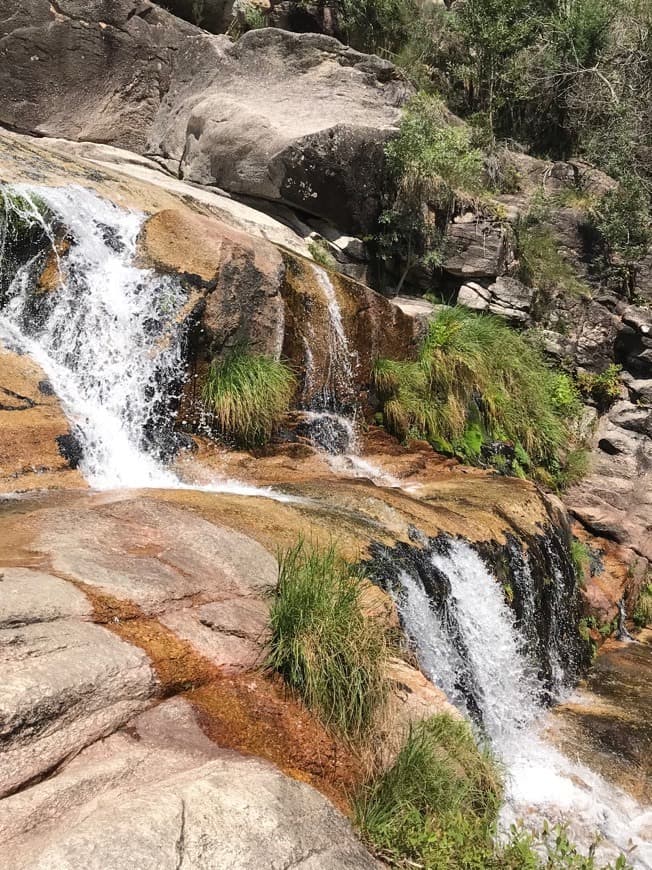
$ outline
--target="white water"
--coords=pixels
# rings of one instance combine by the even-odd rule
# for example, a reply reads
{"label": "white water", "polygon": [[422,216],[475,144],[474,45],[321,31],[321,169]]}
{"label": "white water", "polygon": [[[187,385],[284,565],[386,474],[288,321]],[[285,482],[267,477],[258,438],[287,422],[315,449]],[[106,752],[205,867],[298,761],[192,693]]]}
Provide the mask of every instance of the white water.
{"label": "white water", "polygon": [[[177,316],[187,297],[178,282],[134,265],[137,240],[145,215],[121,209],[82,187],[51,188],[18,186],[12,189],[30,203],[22,218],[40,224],[50,240],[59,266],[60,281],[50,300],[41,297],[37,317],[33,313],[34,287],[29,263],[19,270],[10,288],[8,300],[0,314],[0,336],[30,355],[45,371],[80,442],[83,456],[80,469],[91,486],[97,489],[136,488],[180,488],[184,485],[157,457],[156,436],[172,436],[173,414],[169,403],[170,391],[181,384],[184,372],[182,329],[177,325]],[[55,246],[55,231],[39,212],[36,201],[44,202],[66,231],[71,243],[69,251],[59,259]],[[200,489],[238,494],[273,495],[277,494],[229,480],[221,480]]]}
{"label": "white water", "polygon": [[[401,487],[401,482],[371,462],[361,457],[356,418],[354,409],[346,415],[339,412],[342,407],[351,407],[355,397],[354,362],[355,355],[351,350],[345,330],[339,301],[328,272],[314,263],[312,267],[317,282],[323,293],[328,315],[328,359],[323,383],[316,388],[314,359],[309,339],[304,336],[306,370],[304,401],[316,392],[320,394],[320,409],[305,411],[305,418],[318,429],[320,438],[315,438],[316,446],[321,447],[333,472],[352,477],[369,479],[382,486]],[[313,340],[314,335],[309,327]]]}
{"label": "white water", "polygon": [[641,808],[634,800],[581,764],[571,760],[549,743],[543,735],[546,716],[537,699],[545,693],[526,654],[524,640],[515,626],[513,613],[504,601],[502,589],[478,555],[465,542],[451,541],[448,555],[434,554],[431,561],[450,581],[451,593],[443,613],[437,613],[420,578],[403,571],[400,576],[402,591],[395,596],[404,624],[414,643],[422,669],[465,714],[471,712],[461,685],[470,680],[487,737],[507,768],[507,799],[503,814],[504,825],[523,817],[536,829],[544,820],[569,822],[572,835],[587,848],[597,831],[606,840],[599,850],[605,859],[636,846],[629,859],[638,868],[652,868],[652,845],[646,837],[652,823],[652,811]]}

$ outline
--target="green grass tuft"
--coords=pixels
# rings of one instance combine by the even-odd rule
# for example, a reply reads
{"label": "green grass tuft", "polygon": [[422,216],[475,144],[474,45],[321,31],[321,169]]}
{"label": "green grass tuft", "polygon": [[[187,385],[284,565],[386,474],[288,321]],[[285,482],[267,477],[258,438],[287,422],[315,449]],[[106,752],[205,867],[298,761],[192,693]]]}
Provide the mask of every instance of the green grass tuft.
{"label": "green grass tuft", "polygon": [[648,583],[642,591],[640,595],[633,615],[633,619],[637,626],[641,628],[648,626],[652,626],[652,583]]}
{"label": "green grass tuft", "polygon": [[361,604],[363,577],[359,570],[342,559],[333,547],[318,549],[301,542],[281,556],[278,585],[270,616],[271,637],[266,666],[281,675],[285,681],[322,720],[326,725],[350,740],[359,741],[368,733],[387,696],[387,684],[384,675],[388,649],[386,631],[376,620],[364,616]]}
{"label": "green grass tuft", "polygon": [[[501,843],[497,838],[497,819],[503,792],[501,771],[489,752],[477,746],[469,724],[441,713],[413,726],[393,765],[363,787],[354,800],[356,823],[371,850],[391,867],[439,870],[598,870],[594,858],[582,855],[570,841],[563,827],[544,827],[540,832],[532,832],[520,826],[513,826],[509,835]],[[614,865],[615,870],[626,870],[628,864],[622,855]]]}
{"label": "green grass tuft", "polygon": [[477,849],[481,854],[493,850],[492,837],[502,794],[502,782],[498,768],[488,753],[478,749],[468,723],[442,713],[413,726],[404,745],[392,766],[361,790],[354,803],[357,825],[376,853],[393,866],[440,867],[466,867],[463,856]]}
{"label": "green grass tuft", "polygon": [[[570,458],[571,431],[581,407],[577,390],[568,376],[549,367],[540,351],[498,318],[474,313],[462,308],[448,308],[439,312],[431,322],[428,334],[417,361],[378,360],[374,370],[374,383],[382,402],[385,426],[401,439],[409,436],[426,438],[436,449],[456,455],[467,462],[476,463],[480,460],[483,446],[495,442],[512,442],[515,454],[508,471],[544,477],[555,483],[565,482],[566,460]],[[572,478],[580,469],[581,462],[573,455]],[[505,464],[504,456],[497,455],[495,462]]]}
{"label": "green grass tuft", "polygon": [[319,265],[330,270],[337,270],[338,264],[330,249],[324,240],[314,239],[308,242],[308,249],[314,261]]}
{"label": "green grass tuft", "polygon": [[288,409],[296,387],[296,378],[287,364],[262,355],[250,353],[238,347],[226,359],[212,363],[202,391],[202,398],[213,419],[216,429],[223,435],[243,447],[259,446],[267,442]]}

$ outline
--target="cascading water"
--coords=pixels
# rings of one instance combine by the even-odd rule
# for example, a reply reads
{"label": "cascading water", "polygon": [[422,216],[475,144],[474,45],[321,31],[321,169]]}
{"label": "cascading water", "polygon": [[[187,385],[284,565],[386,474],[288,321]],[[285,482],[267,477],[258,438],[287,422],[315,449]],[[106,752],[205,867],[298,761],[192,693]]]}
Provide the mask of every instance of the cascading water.
{"label": "cascading water", "polygon": [[[81,449],[81,469],[91,486],[97,489],[155,487],[178,488],[182,483],[163,463],[174,449],[175,396],[184,377],[184,331],[178,316],[187,297],[178,281],[135,266],[136,243],[145,215],[123,210],[81,187],[54,188],[17,186],[6,191],[5,209],[14,208],[22,227],[37,228],[46,244],[47,256],[54,258],[58,286],[46,291],[35,290],[35,271],[43,267],[43,247],[8,278],[0,300],[0,337],[34,358],[46,373],[73,427]],[[261,494],[269,492],[222,480],[206,489]],[[6,213],[4,227],[10,224]]]}
{"label": "cascading water", "polygon": [[312,267],[318,285],[322,292],[326,306],[328,320],[327,363],[322,383],[316,388],[314,359],[309,340],[304,337],[306,364],[306,385],[313,398],[308,409],[304,411],[305,423],[304,428],[313,442],[325,452],[334,471],[359,477],[365,477],[385,486],[399,486],[400,482],[370,462],[360,458],[356,422],[354,363],[355,354],[351,349],[347,338],[337,294],[327,271],[314,263]]}
{"label": "cascading water", "polygon": [[[569,823],[574,838],[588,846],[597,831],[605,840],[601,848],[604,859],[634,848],[627,858],[638,868],[652,867],[652,849],[644,831],[652,819],[636,802],[592,771],[566,757],[545,739],[545,703],[552,693],[563,691],[566,673],[561,674],[562,661],[570,661],[577,636],[561,618],[552,626],[540,626],[540,643],[532,643],[524,622],[534,618],[542,593],[535,586],[529,555],[511,545],[510,559],[521,587],[530,583],[530,594],[523,596],[518,615],[506,604],[504,587],[492,575],[480,555],[467,542],[439,537],[421,549],[400,545],[393,549],[378,547],[370,567],[377,580],[392,594],[423,670],[474,723],[488,739],[507,769],[507,798],[502,817],[505,825],[524,817],[535,828],[545,821]],[[543,585],[552,605],[568,596],[552,589],[553,584],[569,584],[558,563],[559,574]],[[544,569],[547,576],[560,556],[551,544],[550,558]],[[563,645],[566,659],[559,655]]]}

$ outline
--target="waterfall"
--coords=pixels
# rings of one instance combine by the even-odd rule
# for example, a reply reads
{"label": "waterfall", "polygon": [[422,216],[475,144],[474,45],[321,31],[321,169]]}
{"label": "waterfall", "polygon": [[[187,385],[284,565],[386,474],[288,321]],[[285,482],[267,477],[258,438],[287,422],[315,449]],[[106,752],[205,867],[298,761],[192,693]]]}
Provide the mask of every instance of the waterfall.
{"label": "waterfall", "polygon": [[[325,301],[328,321],[327,338],[327,364],[322,382],[316,390],[314,358],[309,339],[304,336],[306,375],[304,391],[304,403],[310,394],[316,394],[304,411],[305,424],[301,427],[315,445],[324,452],[332,469],[336,472],[355,477],[365,477],[381,485],[393,487],[401,486],[399,481],[359,455],[360,449],[357,431],[355,398],[354,353],[350,348],[336,291],[327,270],[316,264],[311,264],[316,281]],[[314,335],[309,327],[313,341]]]}
{"label": "waterfall", "polygon": [[[174,424],[176,404],[185,373],[185,332],[179,316],[187,295],[176,278],[162,276],[135,264],[137,240],[145,215],[124,210],[81,187],[46,188],[21,185],[6,189],[5,209],[14,208],[22,227],[38,228],[46,245],[17,268],[0,297],[0,335],[6,342],[29,354],[44,369],[80,443],[82,459],[79,467],[89,484],[96,489],[161,487],[177,488],[183,485],[164,462],[176,451]],[[36,281],[46,255],[55,271],[55,287],[36,289]],[[265,495],[268,491],[221,480],[207,489]]]}
{"label": "waterfall", "polygon": [[[644,832],[651,819],[635,801],[592,771],[562,754],[545,739],[546,705],[551,693],[564,692],[568,677],[562,663],[567,661],[570,674],[579,635],[559,614],[551,626],[539,625],[538,642],[531,642],[534,625],[526,626],[541,604],[541,590],[535,588],[535,571],[531,555],[511,543],[507,550],[511,568],[510,579],[519,590],[518,615],[506,602],[506,593],[477,551],[464,541],[441,537],[420,549],[400,544],[394,548],[376,547],[369,571],[392,594],[422,670],[489,740],[506,769],[507,791],[503,817],[504,826],[523,817],[536,828],[545,821],[569,823],[574,839],[588,847],[597,831],[606,840],[602,847],[605,858],[636,846],[630,860],[639,868],[652,867],[652,850]],[[573,596],[576,591],[570,574],[563,571],[556,548],[548,543],[549,557],[542,584],[551,606],[568,605],[570,592],[553,586],[571,586]],[[558,573],[549,577],[556,563]]]}

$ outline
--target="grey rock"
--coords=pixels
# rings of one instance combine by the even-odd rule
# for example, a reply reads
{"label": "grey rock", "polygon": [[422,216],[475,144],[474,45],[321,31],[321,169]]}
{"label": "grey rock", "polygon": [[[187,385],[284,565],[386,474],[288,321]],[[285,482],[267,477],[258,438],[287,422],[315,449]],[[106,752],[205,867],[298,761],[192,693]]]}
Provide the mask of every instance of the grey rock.
{"label": "grey rock", "polygon": [[457,304],[475,310],[487,310],[491,299],[491,294],[489,290],[474,282],[467,282],[459,289],[457,300]]}
{"label": "grey rock", "polygon": [[90,616],[92,607],[85,595],[72,584],[61,579],[37,570],[7,567],[0,569],[0,629],[33,623],[73,617],[82,618]]}
{"label": "grey rock", "polygon": [[463,278],[495,278],[503,273],[511,256],[511,249],[508,232],[501,224],[488,221],[468,213],[449,224],[447,231],[447,250],[443,265],[444,271]]}
{"label": "grey rock", "polygon": [[652,408],[642,406],[638,406],[626,401],[619,401],[609,410],[609,420],[615,425],[621,428],[642,434],[652,438]]}
{"label": "grey rock", "polygon": [[0,667],[3,676],[0,686],[0,742],[3,760],[0,769],[0,795],[6,794],[46,772],[87,745],[119,727],[143,709],[156,690],[156,681],[145,653],[123,642],[104,628],[74,619],[58,619],[54,621],[2,629],[0,633]]}
{"label": "grey rock", "polygon": [[630,392],[634,394],[634,397],[652,405],[652,379],[637,379],[632,376],[628,372],[624,372],[621,377]]}
{"label": "grey rock", "polygon": [[215,58],[212,80],[202,75],[184,82],[177,80],[170,89],[148,139],[148,153],[178,160],[180,174],[190,181],[215,185],[234,193],[286,203],[305,212],[326,219],[350,234],[370,232],[379,211],[385,143],[396,132],[401,107],[412,91],[390,62],[355,52],[329,37],[311,33],[293,34],[270,28],[250,32]]}
{"label": "grey rock", "polygon": [[500,276],[494,283],[489,286],[488,290],[491,295],[493,303],[507,308],[511,308],[526,312],[530,311],[536,289],[527,286],[517,279],[506,276]]}
{"label": "grey rock", "polygon": [[347,821],[324,797],[308,786],[290,779],[269,764],[220,749],[203,735],[190,705],[174,698],[135,718],[126,729],[86,749],[53,777],[0,802],[0,834],[5,848],[3,866],[8,870],[61,870],[83,868],[102,870],[201,868],[220,868],[297,867],[306,870],[368,869],[378,866],[355,837]]}

